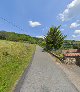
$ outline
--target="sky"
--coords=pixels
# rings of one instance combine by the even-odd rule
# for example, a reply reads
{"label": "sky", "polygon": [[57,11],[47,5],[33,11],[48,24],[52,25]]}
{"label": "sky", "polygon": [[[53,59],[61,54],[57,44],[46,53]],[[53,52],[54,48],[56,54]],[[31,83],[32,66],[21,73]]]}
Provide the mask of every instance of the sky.
{"label": "sky", "polygon": [[53,26],[57,26],[61,25],[61,27],[60,29],[63,34],[63,35],[67,35],[67,38],[65,39],[76,40],[80,40],[80,0],[0,0],[0,30],[11,31],[9,32],[14,32],[22,34],[26,34],[35,37],[43,38],[47,33],[48,32],[50,27]]}

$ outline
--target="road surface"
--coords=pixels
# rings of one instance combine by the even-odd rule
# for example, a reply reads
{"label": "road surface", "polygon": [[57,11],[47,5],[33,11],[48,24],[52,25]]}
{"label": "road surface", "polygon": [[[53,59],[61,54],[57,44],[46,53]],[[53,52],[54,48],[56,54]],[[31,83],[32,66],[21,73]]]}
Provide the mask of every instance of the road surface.
{"label": "road surface", "polygon": [[[54,58],[47,53],[48,52],[43,52],[42,48],[38,46],[36,47],[36,51],[31,65],[29,69],[28,68],[28,72],[25,74],[25,78],[21,81],[23,81],[23,83],[19,84],[17,88],[16,86],[15,92],[79,92],[76,88],[67,77],[65,73],[63,71],[55,62],[55,58]],[[20,84],[20,88],[19,86]]]}

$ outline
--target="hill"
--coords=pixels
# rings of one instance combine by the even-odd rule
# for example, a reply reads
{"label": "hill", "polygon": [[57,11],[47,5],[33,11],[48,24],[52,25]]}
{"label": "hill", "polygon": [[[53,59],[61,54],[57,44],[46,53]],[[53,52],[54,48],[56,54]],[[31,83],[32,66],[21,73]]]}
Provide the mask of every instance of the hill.
{"label": "hill", "polygon": [[23,42],[21,41],[27,42],[33,44],[39,44],[44,40],[41,38],[31,37],[31,36],[24,34],[20,34],[13,32],[0,31],[0,39],[2,40],[6,40],[18,42]]}

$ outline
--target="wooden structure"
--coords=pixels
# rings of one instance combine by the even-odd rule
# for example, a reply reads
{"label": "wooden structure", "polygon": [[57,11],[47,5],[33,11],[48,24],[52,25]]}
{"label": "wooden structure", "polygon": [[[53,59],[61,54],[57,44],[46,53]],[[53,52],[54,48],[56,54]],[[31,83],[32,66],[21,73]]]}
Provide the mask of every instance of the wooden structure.
{"label": "wooden structure", "polygon": [[80,65],[80,50],[76,49],[72,49],[68,50],[64,50],[62,51],[64,55],[64,62],[67,64],[75,64],[75,63],[79,65]]}

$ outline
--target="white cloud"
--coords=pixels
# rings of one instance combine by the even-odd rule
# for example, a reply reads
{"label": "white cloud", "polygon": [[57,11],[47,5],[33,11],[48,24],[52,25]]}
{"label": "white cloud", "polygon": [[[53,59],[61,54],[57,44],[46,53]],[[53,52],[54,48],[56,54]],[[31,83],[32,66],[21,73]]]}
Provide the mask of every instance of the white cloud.
{"label": "white cloud", "polygon": [[[80,37],[80,35],[72,35],[73,38],[79,38]],[[80,40],[80,39],[79,39],[79,40]]]}
{"label": "white cloud", "polygon": [[59,14],[59,17],[62,21],[66,21],[76,16],[79,16],[80,14],[80,0],[73,0],[69,5],[68,3],[67,8],[63,11],[64,12]]}
{"label": "white cloud", "polygon": [[78,35],[80,35],[80,30],[75,30],[75,32],[74,33]]}
{"label": "white cloud", "polygon": [[41,25],[41,23],[37,22],[29,21],[29,25],[32,27],[36,27]]}
{"label": "white cloud", "polygon": [[35,36],[38,38],[43,38],[44,40],[44,36]]}
{"label": "white cloud", "polygon": [[71,28],[76,28],[80,26],[80,20],[77,20],[77,21],[71,24],[70,27]]}
{"label": "white cloud", "polygon": [[70,28],[74,28],[78,27],[78,25],[75,21],[75,23],[72,23],[70,26]]}
{"label": "white cloud", "polygon": [[75,34],[71,36],[74,38],[76,38],[80,37],[80,30],[75,30],[74,33]]}
{"label": "white cloud", "polygon": [[73,39],[74,38],[78,37],[76,35],[72,35]]}

